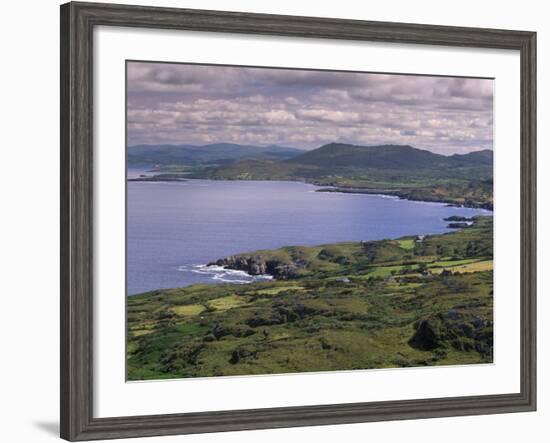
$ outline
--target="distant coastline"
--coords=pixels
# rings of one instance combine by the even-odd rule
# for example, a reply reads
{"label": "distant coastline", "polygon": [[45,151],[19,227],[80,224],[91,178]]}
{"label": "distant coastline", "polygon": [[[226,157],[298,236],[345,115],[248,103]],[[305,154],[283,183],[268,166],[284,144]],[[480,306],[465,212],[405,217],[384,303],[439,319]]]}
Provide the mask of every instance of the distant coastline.
{"label": "distant coastline", "polygon": [[188,181],[180,174],[171,174],[165,173],[151,176],[141,175],[139,177],[129,178],[126,180],[129,182],[183,182]]}
{"label": "distant coastline", "polygon": [[367,189],[355,188],[336,187],[332,188],[324,187],[315,191],[317,192],[331,192],[355,194],[364,194],[373,195],[392,196],[401,199],[430,203],[445,203],[449,206],[453,207],[476,208],[493,211],[493,204],[488,202],[486,203],[480,203],[473,201],[467,201],[462,204],[458,204],[455,200],[447,198],[431,197],[425,195],[421,197],[417,197],[411,193],[404,190]]}
{"label": "distant coastline", "polygon": [[[418,195],[418,189],[405,190],[403,189],[374,189],[334,186],[328,187],[325,185],[302,179],[261,179],[257,180],[251,179],[246,180],[241,178],[205,178],[195,177],[189,178],[187,174],[183,173],[161,173],[156,175],[128,178],[127,182],[184,182],[195,179],[200,180],[227,181],[255,181],[278,182],[300,182],[319,187],[315,192],[376,195],[397,198],[405,200],[430,203],[444,203],[451,207],[460,207],[478,209],[485,209],[493,212],[493,202],[486,202],[466,201],[462,203],[457,203],[456,199],[454,199],[438,196],[430,196],[425,193]],[[148,171],[155,174],[155,169]]]}
{"label": "distant coastline", "polygon": [[469,208],[493,209],[493,150],[484,149],[463,154],[443,155],[408,145],[384,145],[366,146],[332,142],[307,151],[290,148],[273,147],[267,148],[221,143],[201,147],[185,145],[133,146],[128,147],[128,164],[150,165],[151,173],[160,175],[135,181],[173,181],[169,175],[166,180],[164,174],[178,174],[177,179],[184,179],[298,181],[326,188],[318,191],[325,192],[389,195],[414,201],[438,202]]}

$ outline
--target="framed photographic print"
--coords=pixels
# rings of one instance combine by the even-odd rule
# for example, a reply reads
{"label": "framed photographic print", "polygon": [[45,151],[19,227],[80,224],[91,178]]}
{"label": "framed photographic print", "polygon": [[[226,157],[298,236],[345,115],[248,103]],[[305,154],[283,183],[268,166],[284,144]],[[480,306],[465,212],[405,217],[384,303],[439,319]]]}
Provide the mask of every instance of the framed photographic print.
{"label": "framed photographic print", "polygon": [[69,2],[61,10],[61,436],[70,441],[527,411],[536,409],[536,213],[535,209],[536,107],[536,34],[529,32]]}

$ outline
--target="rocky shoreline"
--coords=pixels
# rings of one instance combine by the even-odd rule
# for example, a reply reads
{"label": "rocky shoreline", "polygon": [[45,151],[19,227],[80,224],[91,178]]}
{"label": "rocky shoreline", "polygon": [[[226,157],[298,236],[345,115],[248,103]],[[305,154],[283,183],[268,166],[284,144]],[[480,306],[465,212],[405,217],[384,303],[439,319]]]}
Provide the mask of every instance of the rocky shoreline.
{"label": "rocky shoreline", "polygon": [[412,201],[421,201],[435,203],[445,203],[449,206],[456,207],[463,207],[468,208],[493,210],[493,203],[489,202],[477,202],[473,200],[467,200],[460,204],[455,201],[457,200],[433,197],[428,195],[416,196],[410,192],[404,190],[372,189],[345,187],[322,187],[324,188],[317,189],[316,192],[331,192],[338,193],[361,194],[376,195],[391,196]]}
{"label": "rocky shoreline", "polygon": [[273,259],[266,259],[258,255],[234,255],[208,263],[208,266],[221,266],[228,269],[243,271],[253,276],[262,275],[271,275],[274,279],[281,280],[286,280],[296,278],[300,276],[300,270],[304,268],[306,264],[305,262],[298,260],[291,263],[286,263]]}
{"label": "rocky shoreline", "polygon": [[[272,277],[276,280],[286,280],[299,278],[307,274],[307,262],[301,258],[297,257],[285,260],[279,259],[271,255],[263,255],[260,253],[253,254],[233,255],[208,263],[207,266],[219,266],[230,270],[243,271],[252,276],[267,275]],[[446,227],[457,230],[471,228],[475,223],[476,217],[471,218],[459,216],[451,216],[443,219],[450,222]]]}

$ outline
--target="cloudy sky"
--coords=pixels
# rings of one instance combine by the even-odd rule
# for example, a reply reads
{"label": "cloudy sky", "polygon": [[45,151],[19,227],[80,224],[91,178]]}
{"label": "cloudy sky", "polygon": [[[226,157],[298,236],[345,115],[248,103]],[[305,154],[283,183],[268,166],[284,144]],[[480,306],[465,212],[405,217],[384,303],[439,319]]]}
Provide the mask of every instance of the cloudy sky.
{"label": "cloudy sky", "polygon": [[493,148],[493,80],[379,74],[174,64],[128,62],[128,144],[203,144],[225,142],[264,146],[273,144],[310,149],[332,142],[340,142],[366,145],[387,144],[407,144],[445,154],[459,153]]}

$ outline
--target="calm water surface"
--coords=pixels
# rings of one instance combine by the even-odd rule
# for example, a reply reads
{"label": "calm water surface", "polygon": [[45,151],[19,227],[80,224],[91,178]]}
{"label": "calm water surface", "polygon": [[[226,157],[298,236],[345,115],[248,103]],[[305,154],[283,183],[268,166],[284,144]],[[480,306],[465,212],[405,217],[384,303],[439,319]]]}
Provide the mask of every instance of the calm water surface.
{"label": "calm water surface", "polygon": [[[131,295],[154,289],[179,287],[197,283],[248,282],[254,279],[241,272],[205,267],[206,263],[232,254],[292,245],[313,245],[336,242],[394,238],[406,235],[449,232],[443,218],[452,215],[469,216],[492,213],[486,210],[448,207],[440,203],[413,202],[390,197],[369,195],[315,192],[315,186],[297,182],[275,182],[190,180],[178,183],[146,182],[129,182],[127,190],[128,206],[127,219],[127,292]],[[128,176],[133,178],[144,171],[129,170]]]}

